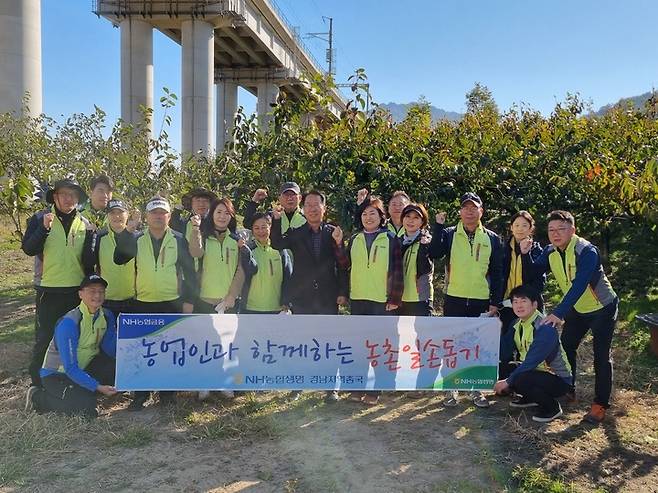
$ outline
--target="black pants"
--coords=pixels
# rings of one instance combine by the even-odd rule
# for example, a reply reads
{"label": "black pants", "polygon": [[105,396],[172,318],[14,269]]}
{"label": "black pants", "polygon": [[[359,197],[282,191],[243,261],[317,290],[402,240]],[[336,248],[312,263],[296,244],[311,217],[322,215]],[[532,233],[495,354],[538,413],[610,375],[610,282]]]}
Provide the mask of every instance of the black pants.
{"label": "black pants", "polygon": [[572,383],[575,389],[577,358],[577,350],[582,340],[589,330],[592,330],[593,340],[594,366],[595,376],[595,395],[594,402],[608,408],[611,394],[613,377],[613,369],[610,350],[618,313],[618,299],[615,299],[612,303],[594,312],[586,314],[581,314],[572,309],[566,317],[561,336],[562,345],[571,366],[573,378]]}
{"label": "black pants", "polygon": [[[154,302],[145,302],[137,300],[133,301],[133,313],[182,313],[182,301],[179,299],[170,301]],[[138,402],[145,402],[151,393],[148,391],[134,391],[134,400]],[[174,391],[160,391],[160,398],[161,402],[174,400],[176,392]]]}
{"label": "black pants", "polygon": [[327,303],[326,300],[316,299],[309,303],[292,302],[292,310],[293,314],[320,314],[333,315],[338,314],[338,306],[335,298],[331,303]]}
{"label": "black pants", "polygon": [[[215,308],[215,304],[208,303],[202,300],[197,300],[194,305],[194,312],[198,314],[217,314]],[[224,313],[229,314],[234,314],[238,313],[238,300],[236,300],[236,304],[232,308],[225,311]]]}
{"label": "black pants", "polygon": [[41,289],[37,289],[37,307],[35,329],[35,341],[32,352],[31,361],[29,367],[29,372],[33,386],[41,386],[41,379],[39,373],[43,363],[46,352],[54,334],[54,331],[57,321],[69,311],[80,305],[80,300],[78,296],[78,288],[72,288],[72,291],[58,292],[46,291]]}
{"label": "black pants", "polygon": [[445,298],[443,310],[443,315],[447,317],[479,317],[483,312],[488,312],[490,304],[489,300],[463,298],[446,295]]}
{"label": "black pants", "polygon": [[[54,412],[67,415],[81,415],[95,419],[98,415],[96,408],[97,402],[97,397],[96,393],[78,385],[65,374],[59,373],[42,378],[43,388],[38,390],[33,397],[33,404],[36,412]],[[113,385],[115,377],[115,359],[100,351],[87,366],[84,370],[103,385]]]}
{"label": "black pants", "polygon": [[273,311],[261,311],[251,310],[244,308],[240,310],[240,314],[279,314],[281,310]]}
{"label": "black pants", "polygon": [[521,373],[515,380],[511,388],[516,392],[522,395],[527,399],[539,405],[539,411],[548,412],[557,411],[559,405],[557,398],[563,396],[569,391],[570,387],[563,379],[549,372],[537,370],[530,371]]}
{"label": "black pants", "polygon": [[393,314],[386,311],[386,303],[372,301],[366,300],[350,300],[350,311],[351,315],[386,315]]}
{"label": "black pants", "polygon": [[112,312],[114,316],[118,318],[121,313],[128,314],[132,313],[134,300],[132,298],[127,300],[105,300],[103,306]]}
{"label": "black pants", "polygon": [[411,302],[402,302],[401,307],[396,310],[396,314],[402,316],[432,316],[432,300],[427,301]]}

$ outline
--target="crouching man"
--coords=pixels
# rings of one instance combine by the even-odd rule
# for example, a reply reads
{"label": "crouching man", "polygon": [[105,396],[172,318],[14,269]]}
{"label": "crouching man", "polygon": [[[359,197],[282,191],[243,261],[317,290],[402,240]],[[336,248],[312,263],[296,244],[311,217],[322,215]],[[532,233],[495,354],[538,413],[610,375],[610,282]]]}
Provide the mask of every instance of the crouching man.
{"label": "crouching man", "polygon": [[556,329],[552,324],[540,324],[545,315],[537,310],[539,295],[528,286],[519,286],[511,291],[510,296],[514,313],[518,318],[513,324],[512,330],[508,330],[501,341],[501,361],[511,361],[513,352],[517,350],[520,362],[519,366],[501,368],[501,377],[507,377],[495,383],[494,390],[497,394],[505,394],[512,391],[523,396],[509,403],[512,408],[536,407],[538,412],[532,417],[533,421],[544,423],[552,421],[562,415],[562,410],[557,398],[564,396],[570,390],[571,378],[571,369]]}
{"label": "crouching man", "polygon": [[42,387],[33,386],[28,390],[26,406],[26,410],[34,409],[38,412],[55,412],[68,415],[82,415],[92,418],[97,417],[97,393],[109,396],[116,394],[116,390],[113,386],[115,375],[116,332],[115,317],[110,311],[102,307],[105,297],[106,281],[95,273],[84,278],[79,288],[80,305],[64,315],[57,323],[40,372]]}

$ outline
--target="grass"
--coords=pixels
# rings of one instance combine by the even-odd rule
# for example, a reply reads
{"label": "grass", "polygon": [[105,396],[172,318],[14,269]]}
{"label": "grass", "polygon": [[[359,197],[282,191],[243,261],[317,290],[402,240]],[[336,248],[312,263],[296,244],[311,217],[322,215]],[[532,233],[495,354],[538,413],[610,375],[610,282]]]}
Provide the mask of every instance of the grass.
{"label": "grass", "polygon": [[518,465],[512,472],[512,478],[515,482],[520,493],[576,493],[579,491],[573,483],[566,483],[559,479],[555,479],[540,469],[527,466],[522,466]]}
{"label": "grass", "polygon": [[110,432],[111,440],[108,442],[113,446],[128,448],[140,448],[151,444],[156,438],[156,434],[151,428],[141,425],[127,426],[129,427],[122,426],[120,429]]}

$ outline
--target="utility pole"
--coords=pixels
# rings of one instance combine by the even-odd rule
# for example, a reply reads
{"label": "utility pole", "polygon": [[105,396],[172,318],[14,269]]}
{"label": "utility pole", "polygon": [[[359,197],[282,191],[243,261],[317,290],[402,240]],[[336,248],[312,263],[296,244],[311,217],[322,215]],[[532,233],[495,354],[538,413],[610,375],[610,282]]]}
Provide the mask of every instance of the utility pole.
{"label": "utility pole", "polygon": [[328,43],[328,48],[326,51],[326,60],[328,63],[328,74],[335,75],[335,52],[333,46],[333,18],[323,16],[322,19],[329,21],[329,28],[328,32],[323,32],[307,33],[305,37],[308,38],[317,38],[322,40]]}

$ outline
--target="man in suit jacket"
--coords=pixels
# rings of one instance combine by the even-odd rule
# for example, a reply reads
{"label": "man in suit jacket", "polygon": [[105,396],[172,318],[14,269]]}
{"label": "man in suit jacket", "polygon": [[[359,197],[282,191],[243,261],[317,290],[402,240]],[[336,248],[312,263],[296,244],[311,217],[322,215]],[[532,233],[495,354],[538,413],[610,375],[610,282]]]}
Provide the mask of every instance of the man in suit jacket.
{"label": "man in suit jacket", "polygon": [[320,192],[313,190],[304,195],[302,204],[307,223],[281,234],[281,210],[273,211],[273,222],[271,232],[271,242],[274,249],[291,249],[294,259],[293,271],[290,283],[289,296],[294,314],[337,314],[339,305],[346,305],[348,292],[347,259],[344,251],[343,233],[340,227],[327,224],[323,221],[326,208],[326,197]]}

